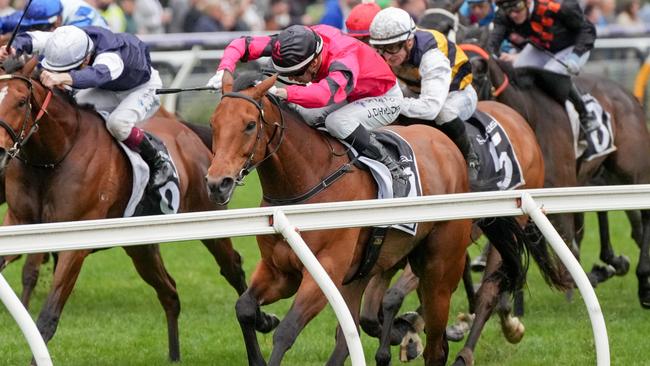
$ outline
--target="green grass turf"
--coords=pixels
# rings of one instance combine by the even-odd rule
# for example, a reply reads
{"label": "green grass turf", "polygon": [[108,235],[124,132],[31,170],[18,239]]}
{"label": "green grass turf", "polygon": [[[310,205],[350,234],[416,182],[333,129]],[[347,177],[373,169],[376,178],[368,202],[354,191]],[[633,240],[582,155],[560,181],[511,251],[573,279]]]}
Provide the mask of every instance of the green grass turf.
{"label": "green grass turf", "polygon": [[[63,312],[58,329],[48,347],[55,365],[167,365],[167,340],[164,315],[152,289],[139,278],[123,250],[116,248],[95,253],[87,259],[75,288]],[[198,242],[162,244],[162,251],[168,270],[176,280],[182,304],[180,323],[182,365],[247,365],[246,353],[234,310],[236,293],[219,274],[215,261]],[[577,290],[572,303],[566,301],[563,294],[551,291],[542,281],[536,268],[532,266],[526,291],[525,337],[519,345],[508,344],[501,334],[498,322],[490,319],[476,350],[476,365],[595,365],[595,353],[590,322],[583,302]],[[650,353],[647,337],[649,333],[650,312],[641,310],[636,296],[637,282],[634,273],[639,252],[629,236],[629,226],[623,214],[614,212],[611,225],[616,251],[626,253],[632,260],[631,273],[600,285],[596,291],[606,320],[613,365],[647,365]],[[283,361],[285,365],[323,365],[333,347],[336,319],[329,305],[302,333]],[[5,310],[0,310],[0,365],[28,365],[31,354],[19,328]],[[250,176],[246,186],[239,188],[231,208],[254,207],[259,203],[260,193],[255,176]],[[587,218],[588,231],[583,246],[583,262],[588,269],[597,257],[597,236],[595,214],[589,214]],[[259,256],[254,237],[234,238],[236,249],[242,254],[248,279]],[[30,312],[36,318],[50,286],[52,262],[45,264],[34,295]],[[21,292],[20,273],[22,265],[22,261],[9,266],[3,273],[15,290]],[[373,364],[377,340],[361,334],[368,364]],[[454,295],[450,319],[467,307],[462,288]],[[265,311],[283,315],[290,305],[290,299],[265,307]],[[259,340],[264,354],[268,358],[272,345],[272,335],[260,335]],[[416,298],[410,295],[403,309],[411,310],[416,307]],[[450,357],[454,357],[462,344],[450,343]],[[475,256],[481,248],[475,244],[471,250]],[[424,364],[420,358],[412,364]]]}

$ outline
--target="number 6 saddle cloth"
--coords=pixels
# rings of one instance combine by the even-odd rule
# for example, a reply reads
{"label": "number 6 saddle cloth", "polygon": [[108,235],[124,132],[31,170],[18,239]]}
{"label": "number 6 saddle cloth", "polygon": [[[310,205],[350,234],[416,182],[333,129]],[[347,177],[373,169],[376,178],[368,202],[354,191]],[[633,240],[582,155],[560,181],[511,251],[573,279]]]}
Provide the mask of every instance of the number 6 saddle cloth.
{"label": "number 6 saddle cloth", "polygon": [[498,121],[486,113],[477,110],[466,123],[466,129],[473,148],[480,160],[480,169],[476,180],[469,183],[473,192],[484,191],[511,190],[525,184],[520,164],[514,151],[509,137]]}

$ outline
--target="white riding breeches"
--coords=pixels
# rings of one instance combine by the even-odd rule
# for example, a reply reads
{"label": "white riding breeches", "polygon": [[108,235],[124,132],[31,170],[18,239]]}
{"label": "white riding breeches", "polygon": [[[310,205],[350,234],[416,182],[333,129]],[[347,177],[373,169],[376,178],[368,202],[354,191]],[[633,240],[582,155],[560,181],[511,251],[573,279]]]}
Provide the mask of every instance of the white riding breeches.
{"label": "white riding breeches", "polygon": [[306,121],[313,125],[323,122],[331,135],[339,139],[346,139],[360,124],[368,130],[372,130],[393,123],[399,115],[403,96],[402,92],[397,83],[396,85],[384,94],[380,96],[363,98],[349,103],[340,103],[323,108],[313,109],[308,109],[300,107],[296,108]]}
{"label": "white riding breeches", "polygon": [[132,89],[123,91],[113,91],[97,88],[77,90],[75,97],[78,104],[91,104],[106,120],[106,125],[109,132],[119,141],[124,141],[129,135],[134,125],[151,117],[155,114],[160,107],[160,100],[159,96],[155,94],[156,89],[162,88],[162,82],[158,72],[152,68],[150,80]]}
{"label": "white riding breeches", "polygon": [[[554,54],[539,49],[531,44],[527,44],[519,53],[513,64],[515,68],[529,67],[547,70],[558,74],[569,75],[569,73],[564,65],[557,61],[562,61],[572,53],[574,48],[575,47],[571,46],[561,50]],[[584,67],[588,60],[590,53],[589,51],[580,56],[580,68]]]}
{"label": "white riding breeches", "polygon": [[476,92],[472,85],[467,85],[464,89],[450,92],[441,109],[434,121],[438,126],[451,121],[458,117],[459,118],[464,121],[468,120],[472,115],[476,109],[478,100]]}

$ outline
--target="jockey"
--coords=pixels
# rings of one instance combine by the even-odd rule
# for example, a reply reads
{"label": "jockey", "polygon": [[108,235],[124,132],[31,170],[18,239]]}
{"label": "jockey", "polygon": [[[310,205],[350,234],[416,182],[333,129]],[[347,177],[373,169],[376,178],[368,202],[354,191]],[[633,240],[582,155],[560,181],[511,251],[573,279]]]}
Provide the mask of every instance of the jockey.
{"label": "jockey", "polygon": [[481,27],[490,25],[493,21],[496,11],[496,5],[490,0],[465,0],[458,12],[468,23],[470,25],[475,25]]}
{"label": "jockey", "polygon": [[323,121],[329,133],[333,136],[347,142],[360,153],[385,164],[392,176],[395,196],[402,197],[407,192],[408,178],[399,163],[393,160],[383,146],[367,131],[392,123],[398,117],[402,100],[402,93],[390,68],[372,48],[342,33],[338,29],[325,25],[310,26],[294,25],[273,36],[242,37],[231,42],[226,49],[215,74],[206,85],[221,90],[224,72],[233,73],[237,62],[253,60],[266,56],[271,56],[273,66],[281,79],[297,85],[290,85],[285,88],[273,88],[269,91],[294,105],[306,122],[313,125]]}
{"label": "jockey", "polygon": [[[92,104],[106,119],[106,126],[111,135],[131,149],[139,153],[151,169],[149,187],[154,188],[166,183],[173,169],[166,155],[155,147],[161,144],[154,136],[134,125],[151,117],[159,109],[160,101],[154,90],[162,87],[162,82],[157,72],[151,65],[148,47],[135,36],[128,34],[116,34],[106,29],[91,26],[83,28],[72,26],[63,26],[50,33],[40,31],[20,33],[16,36],[12,52],[29,54],[40,53],[43,57],[41,64],[44,70],[39,78],[45,87],[71,87],[75,92],[75,98],[78,104]],[[9,53],[4,45],[0,49],[0,61],[4,61]]]}
{"label": "jockey", "polygon": [[[83,0],[33,0],[21,22],[20,31],[35,30],[50,31],[62,25],[72,25],[80,27],[93,26],[108,28],[107,24],[98,12],[93,7]],[[0,34],[12,32],[23,14],[23,10],[18,10],[9,15],[0,18]]]}
{"label": "jockey", "polygon": [[433,30],[417,30],[413,20],[407,12],[399,8],[392,7],[381,10],[373,20],[370,29],[370,43],[384,58],[398,78],[404,83],[413,96],[404,98],[400,113],[410,119],[429,124],[433,123],[455,143],[467,161],[470,179],[475,180],[478,174],[479,164],[478,156],[473,150],[465,129],[464,120],[469,119],[475,110],[477,103],[477,95],[471,84],[472,80],[471,66],[465,53],[441,33]]}
{"label": "jockey", "polygon": [[[596,37],[595,27],[585,17],[578,2],[574,0],[497,0],[496,3],[499,7],[494,23],[494,28],[489,38],[488,49],[492,54],[499,55],[499,48],[503,39],[510,38],[515,43],[527,42],[518,55],[502,54],[500,58],[512,62],[515,68],[529,67],[542,69],[566,76],[577,75],[587,61]],[[570,89],[568,96],[579,115],[582,128],[586,133],[598,128],[594,115],[588,112],[577,88],[569,77]]]}
{"label": "jockey", "polygon": [[345,22],[348,35],[358,39],[367,44],[370,38],[369,31],[370,25],[373,19],[380,10],[381,12],[381,7],[372,1],[367,3],[361,3],[352,8]]}

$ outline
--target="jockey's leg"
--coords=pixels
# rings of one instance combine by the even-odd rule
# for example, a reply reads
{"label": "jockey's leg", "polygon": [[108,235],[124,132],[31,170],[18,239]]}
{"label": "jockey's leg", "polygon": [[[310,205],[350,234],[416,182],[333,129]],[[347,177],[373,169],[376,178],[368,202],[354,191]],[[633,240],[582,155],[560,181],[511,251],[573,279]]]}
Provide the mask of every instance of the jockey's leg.
{"label": "jockey's leg", "polygon": [[588,133],[598,128],[596,117],[594,113],[587,110],[585,104],[583,100],[580,92],[575,84],[575,83],[572,79],[571,83],[571,87],[569,91],[568,98],[574,106],[578,113],[581,127],[584,132]]}
{"label": "jockey's leg", "polygon": [[479,157],[473,149],[466,131],[464,120],[470,118],[476,107],[477,103],[477,96],[472,86],[470,85],[463,90],[455,91],[450,93],[436,119],[439,129],[449,137],[454,142],[461,152],[467,163],[469,176],[470,181],[476,181],[480,167]]}
{"label": "jockey's leg", "polygon": [[356,129],[347,137],[343,139],[349,143],[361,154],[375,160],[379,161],[387,167],[393,180],[393,197],[405,197],[408,192],[408,187],[409,183],[408,176],[403,169],[389,154],[383,145],[376,139],[374,135],[366,130],[364,126],[358,125]]}
{"label": "jockey's leg", "polygon": [[325,126],[330,134],[349,143],[361,154],[378,161],[387,166],[393,179],[393,189],[395,197],[404,197],[408,191],[408,176],[397,162],[393,160],[384,147],[369,131],[376,128],[387,125],[395,121],[399,115],[403,95],[397,84],[382,96],[364,98],[353,102],[346,105],[328,115],[325,120]]}
{"label": "jockey's leg", "polygon": [[160,147],[165,146],[158,138],[134,125],[139,122],[143,121],[153,116],[160,107],[159,97],[155,93],[155,89],[163,86],[157,71],[152,69],[151,77],[148,82],[136,88],[121,93],[121,101],[108,117],[106,124],[109,131],[117,140],[122,142],[133,151],[139,152],[141,156],[150,169],[149,188],[158,187],[165,183],[173,172],[171,161],[166,153]]}

